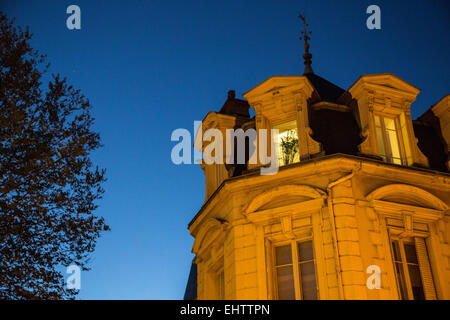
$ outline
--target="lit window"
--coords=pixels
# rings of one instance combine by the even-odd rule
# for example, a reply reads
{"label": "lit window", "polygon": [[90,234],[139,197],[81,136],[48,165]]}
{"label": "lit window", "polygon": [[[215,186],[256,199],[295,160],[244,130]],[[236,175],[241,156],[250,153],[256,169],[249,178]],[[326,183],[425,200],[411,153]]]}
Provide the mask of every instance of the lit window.
{"label": "lit window", "polygon": [[[397,283],[401,299],[406,300],[425,300],[425,289],[422,280],[422,272],[430,273],[431,278],[431,270],[421,270],[418,256],[421,255],[422,261],[427,261],[426,265],[429,266],[428,257],[424,248],[423,252],[417,249],[415,243],[410,240],[401,239],[403,240],[396,240],[392,241],[392,247],[395,271],[397,278]],[[427,284],[432,287],[427,289],[434,292],[434,286],[431,284]]]}
{"label": "lit window", "polygon": [[294,163],[299,161],[298,143],[297,124],[295,120],[288,122],[272,127],[279,130],[278,135],[275,137],[278,148],[278,157],[280,166],[289,164]]}
{"label": "lit window", "polygon": [[276,292],[276,298],[283,300],[293,300],[297,299],[310,300],[317,300],[317,291],[315,271],[315,264],[313,250],[312,241],[300,242],[293,241],[292,243],[285,245],[274,247],[274,272]]}
{"label": "lit window", "polygon": [[375,121],[378,151],[383,160],[391,163],[398,164],[402,164],[402,160],[401,153],[398,130],[397,129],[396,120],[392,118],[375,115]]}

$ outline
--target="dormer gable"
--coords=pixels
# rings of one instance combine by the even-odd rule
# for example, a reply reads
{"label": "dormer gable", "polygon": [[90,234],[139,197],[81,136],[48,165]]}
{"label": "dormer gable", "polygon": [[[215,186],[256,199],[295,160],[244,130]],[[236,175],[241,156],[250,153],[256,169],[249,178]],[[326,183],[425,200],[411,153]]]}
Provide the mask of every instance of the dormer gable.
{"label": "dormer gable", "polygon": [[[219,112],[210,111],[202,121],[200,126],[195,134],[194,143],[194,148],[200,152],[204,153],[206,148],[216,145],[214,142],[220,136],[221,141],[217,146],[222,149],[214,149],[211,154],[214,158],[219,157],[220,159],[209,164],[204,158],[200,163],[205,175],[205,201],[209,198],[225,179],[229,178],[233,173],[230,167],[226,163],[227,150],[224,141],[226,138],[226,130],[231,129],[239,128],[245,123],[251,120],[248,112],[249,106],[245,100],[236,99],[234,91],[230,90],[226,101]],[[219,136],[207,134],[209,129],[214,129],[208,132],[217,132]]]}
{"label": "dormer gable", "polygon": [[411,106],[420,90],[414,86],[394,75],[390,73],[383,74],[363,75],[347,90],[353,99],[356,99],[361,130],[365,140],[360,146],[360,152],[363,154],[381,157],[384,161],[396,164],[405,165],[409,165],[428,166],[428,160],[419,149],[417,145],[418,141],[414,134],[411,117]]}
{"label": "dormer gable", "polygon": [[410,99],[410,103],[414,102],[417,96],[421,90],[409,83],[391,73],[384,73],[380,74],[362,75],[348,90],[353,96],[357,95],[362,90],[369,91],[371,90],[381,94],[389,95],[396,98],[406,99]]}
{"label": "dormer gable", "polygon": [[[308,158],[312,155],[321,152],[320,144],[311,138],[311,131],[309,123],[308,108],[308,99],[310,99],[314,91],[314,87],[306,76],[273,76],[264,81],[243,95],[255,111],[256,130],[265,129],[270,133],[270,129],[274,129],[285,130],[289,124],[296,131],[298,142],[298,160]],[[276,139],[268,134],[268,139]],[[270,146],[269,140],[268,145]]]}

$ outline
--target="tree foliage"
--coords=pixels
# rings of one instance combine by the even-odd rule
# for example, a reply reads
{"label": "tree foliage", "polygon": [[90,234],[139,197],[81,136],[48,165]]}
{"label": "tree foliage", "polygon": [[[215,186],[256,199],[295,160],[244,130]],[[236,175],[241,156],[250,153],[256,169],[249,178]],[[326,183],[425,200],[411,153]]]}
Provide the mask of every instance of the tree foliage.
{"label": "tree foliage", "polygon": [[0,12],[0,299],[54,299],[75,298],[77,291],[67,289],[61,267],[74,263],[88,271],[89,256],[93,252],[100,233],[109,229],[103,218],[94,216],[93,211],[98,207],[95,203],[103,194],[102,184],[105,180],[105,171],[93,165],[89,154],[101,146],[99,134],[92,131],[93,119],[88,99],[57,75],[47,76],[48,65],[44,65],[46,59],[30,46],[31,33],[27,30],[14,26],[14,22]]}

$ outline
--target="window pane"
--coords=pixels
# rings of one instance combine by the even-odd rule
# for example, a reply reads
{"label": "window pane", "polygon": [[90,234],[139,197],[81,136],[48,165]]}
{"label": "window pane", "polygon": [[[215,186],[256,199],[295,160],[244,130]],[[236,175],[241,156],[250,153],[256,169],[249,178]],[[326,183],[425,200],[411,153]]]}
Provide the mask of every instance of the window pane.
{"label": "window pane", "polygon": [[315,273],[315,269],[314,262],[303,263],[299,264],[300,271],[301,275],[300,280],[301,278],[301,283],[302,295],[304,300],[317,300],[317,291]]}
{"label": "window pane", "polygon": [[275,248],[275,256],[276,262],[275,260],[276,266],[277,266],[289,264],[292,264],[292,256],[291,245],[287,245],[283,246],[280,246]]}
{"label": "window pane", "polygon": [[278,145],[277,149],[278,153],[279,165],[285,165],[299,161],[298,142],[297,123],[295,120],[288,122],[272,127],[279,130],[279,134],[275,138]]}
{"label": "window pane", "polygon": [[292,266],[286,266],[284,267],[280,267],[276,269],[277,275],[278,298],[281,300],[295,300],[295,292],[293,274],[293,270]]}
{"label": "window pane", "polygon": [[395,125],[395,120],[391,118],[384,118],[384,122],[386,130],[394,130],[394,131],[396,130]]}
{"label": "window pane", "polygon": [[388,148],[390,151],[392,158],[392,162],[397,164],[401,164],[400,157],[400,150],[397,136],[397,132],[394,130],[386,130],[388,144]]}
{"label": "window pane", "polygon": [[394,256],[394,260],[397,261],[401,261],[401,257],[398,241],[392,241],[393,252]]}
{"label": "window pane", "polygon": [[297,127],[297,121],[295,120],[287,122],[275,126],[272,128],[277,129],[278,129],[280,133],[289,130],[296,129]]}
{"label": "window pane", "polygon": [[312,241],[308,241],[304,242],[299,242],[297,243],[298,253],[299,262],[304,261],[313,260],[314,258],[313,252]]}
{"label": "window pane", "polygon": [[293,163],[297,160],[298,156],[298,139],[297,128],[278,133],[278,153],[281,165],[285,165]]}
{"label": "window pane", "polygon": [[380,118],[380,117],[376,115],[374,116],[375,120],[375,123],[377,127],[381,127]]}
{"label": "window pane", "polygon": [[407,262],[410,263],[418,264],[418,260],[417,258],[415,245],[411,243],[405,243],[404,246],[406,258]]}
{"label": "window pane", "polygon": [[408,269],[411,282],[412,289],[415,301],[416,300],[425,300],[425,297],[422,283],[420,271],[419,266],[413,265],[408,265]]}
{"label": "window pane", "polygon": [[407,295],[405,279],[403,269],[403,267],[401,263],[395,263],[396,270],[397,274],[398,286],[400,291],[400,295],[402,300],[406,300],[408,299]]}
{"label": "window pane", "polygon": [[377,140],[379,153],[381,156],[385,156],[386,154],[384,144],[383,136],[381,127],[376,127]]}

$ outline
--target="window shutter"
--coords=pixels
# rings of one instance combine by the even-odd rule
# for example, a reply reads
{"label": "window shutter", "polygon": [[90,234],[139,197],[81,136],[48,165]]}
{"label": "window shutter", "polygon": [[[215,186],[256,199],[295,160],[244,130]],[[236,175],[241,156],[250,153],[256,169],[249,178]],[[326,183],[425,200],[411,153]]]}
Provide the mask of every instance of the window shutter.
{"label": "window shutter", "polygon": [[429,261],[425,242],[424,238],[415,237],[415,245],[422,279],[425,295],[426,300],[437,300],[436,291],[434,285],[431,268]]}

